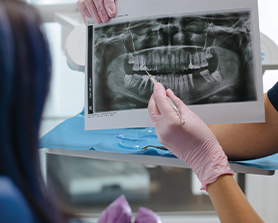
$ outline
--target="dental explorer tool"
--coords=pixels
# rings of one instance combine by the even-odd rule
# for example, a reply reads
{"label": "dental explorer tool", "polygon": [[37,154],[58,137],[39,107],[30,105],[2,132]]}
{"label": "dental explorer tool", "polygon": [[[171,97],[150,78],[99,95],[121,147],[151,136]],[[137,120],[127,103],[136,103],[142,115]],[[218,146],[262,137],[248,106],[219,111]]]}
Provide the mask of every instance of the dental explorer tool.
{"label": "dental explorer tool", "polygon": [[[181,115],[175,104],[173,102],[168,96],[166,96],[168,101],[169,101],[170,104],[176,112],[180,118],[182,122],[182,125],[184,125],[186,121]],[[153,83],[153,84],[157,83],[157,80],[147,71],[147,67],[145,66],[144,65],[144,70],[145,70],[149,78]]]}

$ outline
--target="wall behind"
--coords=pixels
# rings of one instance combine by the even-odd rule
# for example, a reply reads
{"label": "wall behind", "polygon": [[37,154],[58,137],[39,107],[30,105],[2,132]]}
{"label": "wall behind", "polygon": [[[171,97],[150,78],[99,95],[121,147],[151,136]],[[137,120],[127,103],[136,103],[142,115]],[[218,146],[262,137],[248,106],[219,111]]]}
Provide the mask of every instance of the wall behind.
{"label": "wall behind", "polygon": [[43,135],[49,131],[53,128],[58,124],[66,119],[74,116],[82,111],[84,106],[84,95],[85,77],[84,73],[74,71],[70,69],[67,63],[66,57],[62,49],[61,42],[61,26],[57,23],[46,23],[45,27],[49,43],[52,56],[53,68],[51,86],[50,92],[43,117],[43,121],[41,129],[41,135]]}

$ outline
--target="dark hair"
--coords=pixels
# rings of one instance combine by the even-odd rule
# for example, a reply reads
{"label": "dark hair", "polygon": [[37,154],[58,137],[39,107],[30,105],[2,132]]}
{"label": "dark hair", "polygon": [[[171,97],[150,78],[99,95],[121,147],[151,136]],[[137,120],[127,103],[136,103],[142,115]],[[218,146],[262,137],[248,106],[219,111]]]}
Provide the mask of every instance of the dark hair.
{"label": "dark hair", "polygon": [[67,220],[47,195],[46,188],[42,176],[39,161],[39,130],[42,113],[49,87],[51,72],[51,61],[49,49],[47,41],[43,31],[42,21],[39,15],[35,9],[25,3],[14,0],[0,0],[0,175],[8,176],[20,190],[24,196],[33,212],[36,221],[43,222],[66,222]]}

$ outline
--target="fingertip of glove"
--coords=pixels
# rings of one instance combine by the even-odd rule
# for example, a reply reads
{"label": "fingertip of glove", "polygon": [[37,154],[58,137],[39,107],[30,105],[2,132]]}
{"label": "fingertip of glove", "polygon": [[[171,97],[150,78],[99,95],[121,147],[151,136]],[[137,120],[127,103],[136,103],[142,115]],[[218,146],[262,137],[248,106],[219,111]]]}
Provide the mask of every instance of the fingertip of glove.
{"label": "fingertip of glove", "polygon": [[158,90],[158,83],[155,83],[154,86],[154,92],[156,93]]}
{"label": "fingertip of glove", "polygon": [[169,88],[165,91],[168,91],[166,92],[173,95],[175,93]]}
{"label": "fingertip of glove", "polygon": [[109,9],[108,13],[109,17],[115,17],[116,15],[116,11],[110,11]]}
{"label": "fingertip of glove", "polygon": [[154,92],[157,92],[162,90],[166,91],[165,90],[162,84],[160,83],[155,83],[154,86]]}
{"label": "fingertip of glove", "polygon": [[110,4],[112,5],[109,5],[106,7],[108,15],[110,16],[108,17],[115,17],[116,15],[116,7],[114,3]]}

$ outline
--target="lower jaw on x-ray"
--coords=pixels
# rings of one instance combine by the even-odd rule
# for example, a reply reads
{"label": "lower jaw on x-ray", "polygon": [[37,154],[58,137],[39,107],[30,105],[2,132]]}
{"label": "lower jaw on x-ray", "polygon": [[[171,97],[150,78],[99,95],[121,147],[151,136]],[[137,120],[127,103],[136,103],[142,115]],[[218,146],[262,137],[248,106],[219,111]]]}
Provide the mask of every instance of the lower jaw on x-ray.
{"label": "lower jaw on x-ray", "polygon": [[256,100],[256,91],[254,78],[252,40],[252,28],[250,12],[242,12],[210,14],[194,16],[167,17],[132,21],[95,28],[94,33],[94,106],[96,112],[146,108],[153,90],[153,85],[145,72],[145,68],[166,88],[170,88],[186,105],[251,101]]}

